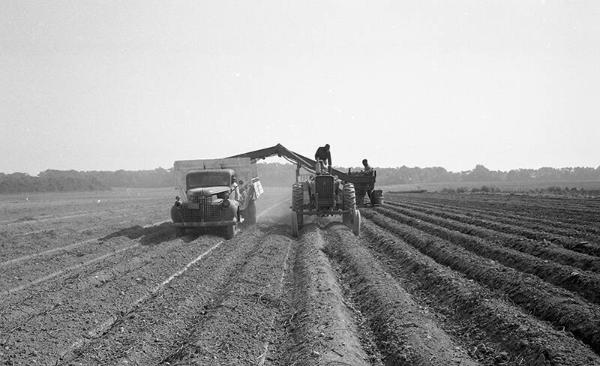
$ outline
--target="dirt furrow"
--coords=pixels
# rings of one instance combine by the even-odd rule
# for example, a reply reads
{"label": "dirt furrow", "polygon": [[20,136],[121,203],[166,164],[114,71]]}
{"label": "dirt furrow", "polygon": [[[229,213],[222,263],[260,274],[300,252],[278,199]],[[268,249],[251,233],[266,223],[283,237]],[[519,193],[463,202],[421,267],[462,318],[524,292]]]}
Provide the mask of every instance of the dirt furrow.
{"label": "dirt furrow", "polygon": [[[166,211],[155,211],[149,210],[142,212],[143,217],[130,215],[123,217],[117,216],[104,218],[98,217],[92,222],[71,221],[64,223],[53,225],[48,228],[34,234],[25,236],[16,236],[5,232],[0,234],[0,267],[6,263],[17,260],[21,257],[31,257],[40,254],[48,254],[54,251],[60,251],[60,247],[65,247],[93,239],[100,239],[110,234],[129,227],[140,227],[162,221],[167,218]],[[90,224],[94,225],[87,229],[83,230],[80,228]]]}
{"label": "dirt furrow", "polygon": [[[265,249],[261,244],[266,235],[256,228],[224,243],[155,295],[129,307],[119,314],[111,326],[91,339],[62,360],[71,364],[157,364],[161,362],[176,363],[190,352],[195,352],[192,346],[194,337],[203,329],[214,314],[218,313],[232,294],[233,286],[240,282],[251,261]],[[210,354],[210,364],[220,364]],[[240,340],[239,348],[245,350]],[[204,354],[194,354],[203,359]],[[245,298],[244,301],[257,300]],[[255,351],[259,351],[260,347],[256,347]]]}
{"label": "dirt furrow", "polygon": [[531,217],[540,217],[546,219],[560,221],[567,223],[586,224],[600,221],[600,215],[597,210],[591,210],[588,208],[576,209],[562,208],[563,204],[551,205],[543,204],[533,199],[525,201],[526,196],[521,195],[434,195],[433,200],[444,203],[464,205],[510,212],[516,214],[525,214]]}
{"label": "dirt furrow", "polygon": [[311,224],[305,226],[297,243],[296,254],[291,281],[293,290],[289,300],[288,309],[292,314],[287,314],[286,330],[289,335],[286,343],[279,346],[279,358],[273,364],[296,365],[370,365],[368,356],[362,348],[357,326],[351,312],[344,301],[342,291],[329,261],[323,250],[325,244],[320,229]]}
{"label": "dirt furrow", "polygon": [[390,203],[404,203],[409,204],[415,207],[438,210],[451,213],[462,214],[472,217],[481,218],[490,221],[504,223],[510,225],[519,226],[536,231],[552,233],[568,237],[578,238],[585,240],[600,241],[600,230],[588,225],[579,225],[571,223],[566,223],[513,213],[496,209],[489,209],[476,208],[462,205],[458,202],[435,203],[414,197],[409,198],[405,197],[394,196],[386,201]]}
{"label": "dirt furrow", "polygon": [[534,317],[509,301],[503,295],[467,278],[461,272],[456,272],[437,262],[400,238],[366,219],[362,226],[365,239],[362,243],[367,247],[382,267],[396,279],[424,308],[431,307],[435,313],[439,314],[435,319],[441,327],[454,337],[461,340],[466,345],[469,355],[484,364],[510,364],[515,365],[532,364],[577,365],[583,364],[600,365],[600,357],[587,346],[567,332],[557,330],[549,324]]}
{"label": "dirt furrow", "polygon": [[[535,252],[546,255],[557,260],[564,260],[566,265],[581,262],[585,265],[590,261],[597,261],[596,267],[600,270],[600,249],[600,245],[597,243],[551,233],[546,227],[536,231],[519,225],[508,224],[493,220],[489,220],[478,218],[461,213],[454,213],[444,209],[427,208],[399,202],[387,202],[385,207],[399,209],[405,213],[417,212],[444,218],[450,223],[456,224],[458,222],[470,225],[465,229],[485,237],[501,236],[504,241],[522,241],[523,237],[541,242],[539,243],[534,242],[529,245]],[[597,258],[587,257],[591,255]]]}
{"label": "dirt furrow", "polygon": [[44,364],[53,363],[59,353],[72,345],[77,338],[88,337],[105,321],[111,318],[129,304],[143,296],[166,277],[212,243],[221,239],[217,237],[206,237],[200,242],[194,241],[186,242],[179,239],[165,241],[152,246],[140,245],[133,249],[72,271],[68,271],[48,281],[3,298],[1,307],[7,312],[0,326],[5,337],[0,341],[5,348],[2,360],[16,364],[29,364],[33,361]]}
{"label": "dirt furrow", "polygon": [[365,210],[364,215],[378,225],[391,231],[423,253],[433,258],[438,262],[463,273],[468,277],[485,285],[503,292],[514,302],[541,319],[549,321],[571,332],[578,338],[591,346],[596,352],[600,352],[600,310],[597,305],[591,304],[564,290],[555,287],[535,277],[478,256],[459,246],[411,227],[379,214]]}
{"label": "dirt furrow", "polygon": [[376,342],[383,356],[383,360],[386,365],[449,365],[453,364],[468,365],[477,364],[466,353],[449,335],[438,327],[433,317],[424,311],[422,306],[418,305],[406,291],[383,270],[379,264],[364,247],[360,247],[359,240],[342,225],[330,227],[326,250],[333,260],[337,261],[348,284],[353,298],[368,321]]}
{"label": "dirt furrow", "polygon": [[[583,270],[579,268],[560,264],[539,258],[512,248],[515,243],[498,240],[491,240],[483,239],[463,228],[468,233],[463,233],[455,229],[462,229],[460,224],[456,225],[450,222],[414,212],[409,216],[397,211],[381,208],[376,211],[399,222],[406,224],[428,233],[449,241],[466,249],[482,257],[486,257],[518,270],[535,275],[548,282],[579,294],[590,301],[600,303],[600,274]],[[519,245],[526,245],[526,242]]]}
{"label": "dirt furrow", "polygon": [[162,360],[161,364],[203,365],[208,364],[218,365],[263,364],[274,357],[269,352],[269,344],[279,341],[273,337],[275,318],[281,314],[284,278],[288,268],[288,260],[294,244],[292,239],[283,234],[287,228],[280,226],[266,232],[259,240],[260,243],[256,252],[244,265],[237,276],[233,277],[223,288],[224,298],[208,310],[202,322],[197,324],[187,340],[171,354]]}

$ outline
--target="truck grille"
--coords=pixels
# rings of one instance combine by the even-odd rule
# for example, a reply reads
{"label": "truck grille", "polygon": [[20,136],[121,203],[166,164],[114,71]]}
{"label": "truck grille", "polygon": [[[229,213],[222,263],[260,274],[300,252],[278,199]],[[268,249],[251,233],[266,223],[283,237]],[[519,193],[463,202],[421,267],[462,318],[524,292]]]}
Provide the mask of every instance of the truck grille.
{"label": "truck grille", "polygon": [[194,196],[189,200],[193,203],[197,203],[199,207],[198,209],[189,209],[183,211],[183,221],[208,221],[219,220],[221,216],[221,209],[220,204],[213,204],[212,197]]}

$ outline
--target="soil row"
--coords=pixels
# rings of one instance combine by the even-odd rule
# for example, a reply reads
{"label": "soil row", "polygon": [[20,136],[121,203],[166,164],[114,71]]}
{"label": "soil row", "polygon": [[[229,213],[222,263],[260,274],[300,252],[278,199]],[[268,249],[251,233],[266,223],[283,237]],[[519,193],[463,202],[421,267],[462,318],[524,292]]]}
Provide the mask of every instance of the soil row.
{"label": "soil row", "polygon": [[600,352],[600,311],[597,306],[580,299],[569,292],[553,286],[536,277],[478,256],[458,245],[423,232],[411,226],[404,224],[375,212],[364,211],[364,215],[380,226],[393,232],[423,253],[433,258],[439,263],[443,264],[463,273],[468,277],[485,285],[503,292],[514,302],[541,319],[549,321],[571,332],[578,338],[591,346],[596,352]]}
{"label": "soil row", "polygon": [[288,247],[280,241],[269,238],[270,231],[250,230],[229,241],[225,242],[154,296],[124,311],[112,326],[74,352],[74,358],[64,358],[71,364],[237,364],[259,359],[270,331],[270,323],[265,321],[277,311],[281,290],[279,278],[273,274],[282,272]]}
{"label": "soil row", "polygon": [[397,235],[368,220],[364,220],[363,225],[364,244],[384,269],[389,273],[421,304],[426,304],[438,314],[437,321],[447,332],[464,343],[470,356],[485,364],[546,365],[578,365],[583,364],[600,365],[600,357],[587,346],[567,332],[557,330],[548,324],[535,318],[511,303],[504,301],[504,295],[466,277],[459,272],[455,272],[419,250],[420,246],[407,243]]}
{"label": "soil row", "polygon": [[590,225],[582,225],[566,224],[554,221],[512,214],[503,211],[493,210],[475,209],[471,207],[463,207],[447,204],[438,204],[419,201],[421,200],[407,200],[396,197],[394,201],[387,200],[388,203],[404,203],[412,207],[426,210],[430,209],[435,210],[478,218],[485,220],[523,228],[535,234],[544,233],[549,233],[564,237],[573,240],[579,239],[579,242],[591,241],[595,243],[600,242],[600,230]]}
{"label": "soil row", "polygon": [[[0,232],[0,267],[5,262],[23,256],[29,256],[88,240],[101,238],[118,232],[124,228],[139,228],[143,225],[151,224],[165,219],[165,211],[158,211],[153,206],[140,211],[142,215],[120,214],[109,214],[102,216],[79,218],[72,218],[62,223],[53,223],[28,229],[24,228]],[[29,235],[22,235],[29,232]]]}
{"label": "soil row", "polygon": [[297,365],[327,365],[331,364],[350,365],[370,365],[369,358],[363,349],[360,338],[358,327],[350,309],[346,305],[339,283],[328,259],[323,251],[325,243],[320,230],[314,225],[308,225],[302,230],[300,239],[296,244],[296,254],[291,281],[293,288],[290,299],[288,319],[286,329],[289,334],[288,342],[280,348],[281,358],[274,364]]}
{"label": "soil row", "polygon": [[95,333],[102,323],[112,320],[132,303],[146,295],[154,287],[200,252],[217,242],[220,238],[208,237],[201,242],[186,242],[179,239],[168,240],[154,247],[138,246],[87,266],[83,266],[71,271],[66,271],[60,275],[19,292],[12,293],[2,299],[2,307],[8,315],[2,321],[0,333],[5,334],[7,338],[0,340],[5,348],[5,359],[17,364],[30,364],[27,360],[45,364],[54,363],[59,356],[59,352],[68,348],[77,340]]}
{"label": "soil row", "polygon": [[[584,247],[571,240],[548,240],[531,238],[536,234],[528,235],[525,229],[505,224],[470,217],[466,215],[449,213],[442,210],[415,208],[410,205],[399,203],[386,203],[385,208],[434,223],[441,226],[464,233],[500,242],[501,244],[538,257],[596,272],[600,272],[600,258],[593,253],[587,254],[569,249],[577,247],[582,251]],[[543,233],[538,234],[547,238],[553,237]]]}
{"label": "soil row", "polygon": [[497,261],[508,267],[516,269],[523,272],[532,274],[548,282],[579,294],[590,301],[598,303],[600,299],[600,274],[581,270],[575,267],[563,265],[536,257],[511,248],[514,244],[510,242],[500,241],[491,242],[469,234],[465,234],[455,230],[455,228],[449,229],[445,227],[454,225],[442,219],[437,219],[418,214],[409,216],[395,211],[379,207],[376,211],[395,220],[441,238],[481,256]]}
{"label": "soil row", "polygon": [[[563,208],[564,205],[558,202],[551,205],[538,203],[534,200],[525,201],[526,197],[520,196],[513,197],[504,195],[434,195],[433,198],[434,201],[452,204],[460,203],[461,205],[472,206],[479,208],[487,208],[519,214],[526,214],[530,216],[569,223],[581,224],[584,221],[586,224],[600,221],[600,215],[597,210],[586,208],[573,209]],[[423,199],[428,200],[430,196],[422,196]]]}
{"label": "soil row", "polygon": [[478,364],[466,354],[466,350],[456,343],[446,332],[439,328],[433,316],[425,311],[381,266],[368,250],[359,244],[359,240],[342,225],[331,227],[326,249],[333,261],[337,262],[341,269],[343,281],[347,283],[354,303],[359,307],[361,313],[366,317],[370,328],[375,337],[375,341],[383,357],[384,365],[449,365],[453,364],[468,365]]}

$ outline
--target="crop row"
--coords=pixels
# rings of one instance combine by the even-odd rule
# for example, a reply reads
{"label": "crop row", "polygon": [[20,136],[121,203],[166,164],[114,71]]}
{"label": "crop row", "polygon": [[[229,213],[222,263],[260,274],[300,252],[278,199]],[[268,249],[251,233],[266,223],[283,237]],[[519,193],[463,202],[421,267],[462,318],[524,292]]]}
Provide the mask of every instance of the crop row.
{"label": "crop row", "polygon": [[462,206],[457,202],[451,204],[437,203],[415,199],[406,199],[398,200],[396,197],[396,201],[386,201],[389,203],[401,203],[410,204],[412,207],[425,209],[442,210],[445,212],[471,216],[487,220],[510,225],[514,225],[537,232],[551,233],[569,238],[580,238],[583,240],[600,241],[600,229],[592,225],[582,225],[571,223],[564,223],[554,220],[550,220],[491,209],[480,209]]}
{"label": "crop row", "polygon": [[[596,352],[600,352],[600,310],[597,305],[590,304],[569,292],[553,286],[536,277],[478,256],[458,245],[423,232],[416,228],[386,217],[376,212],[365,211],[364,215],[378,225],[392,232],[423,253],[438,262],[464,274],[469,278],[481,283],[493,289],[501,291],[516,304],[541,319],[546,320],[571,332],[578,338],[591,346]],[[418,220],[409,220],[414,223]]]}
{"label": "crop row", "polygon": [[[568,265],[576,266],[586,270],[600,272],[600,249],[590,245],[584,246],[575,241],[568,238],[562,238],[541,232],[537,232],[517,226],[472,217],[462,214],[449,213],[443,210],[421,208],[401,203],[389,202],[386,207],[413,217],[429,221],[453,230],[494,240],[500,240],[501,244],[536,256]],[[524,240],[526,238],[532,240]],[[580,252],[585,251],[589,253]]]}
{"label": "crop row", "polygon": [[[411,217],[395,211],[386,209],[377,209],[378,212],[395,220],[441,238],[481,256],[486,257],[523,272],[532,274],[548,282],[577,293],[589,300],[595,302],[600,302],[600,274],[583,271],[573,267],[559,264],[530,255],[511,248],[503,247],[501,242],[491,242],[478,237],[448,229],[443,227],[444,223],[433,223],[425,221],[423,217],[417,218]],[[444,221],[434,219],[431,221]]]}

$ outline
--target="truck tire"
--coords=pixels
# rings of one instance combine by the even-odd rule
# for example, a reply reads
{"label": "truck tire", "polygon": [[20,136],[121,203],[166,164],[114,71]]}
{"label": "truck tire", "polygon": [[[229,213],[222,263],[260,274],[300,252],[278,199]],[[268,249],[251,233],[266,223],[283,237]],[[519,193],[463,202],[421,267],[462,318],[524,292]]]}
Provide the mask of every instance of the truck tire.
{"label": "truck tire", "polygon": [[256,208],[255,201],[250,201],[250,202],[247,207],[244,211],[244,217],[245,223],[249,224],[250,225],[256,224],[257,220],[256,212]]}
{"label": "truck tire", "polygon": [[177,206],[173,205],[170,212],[172,221],[175,223],[179,223],[183,222],[183,218],[181,210],[182,210],[181,206]]}
{"label": "truck tire", "polygon": [[236,229],[236,225],[227,225],[229,226],[225,226],[224,235],[225,239],[228,240],[232,239],[234,237]]}
{"label": "truck tire", "polygon": [[292,188],[292,209],[298,217],[296,218],[298,227],[301,228],[303,225],[303,207],[304,203],[303,202],[304,194],[303,187],[301,183],[295,183]]}

